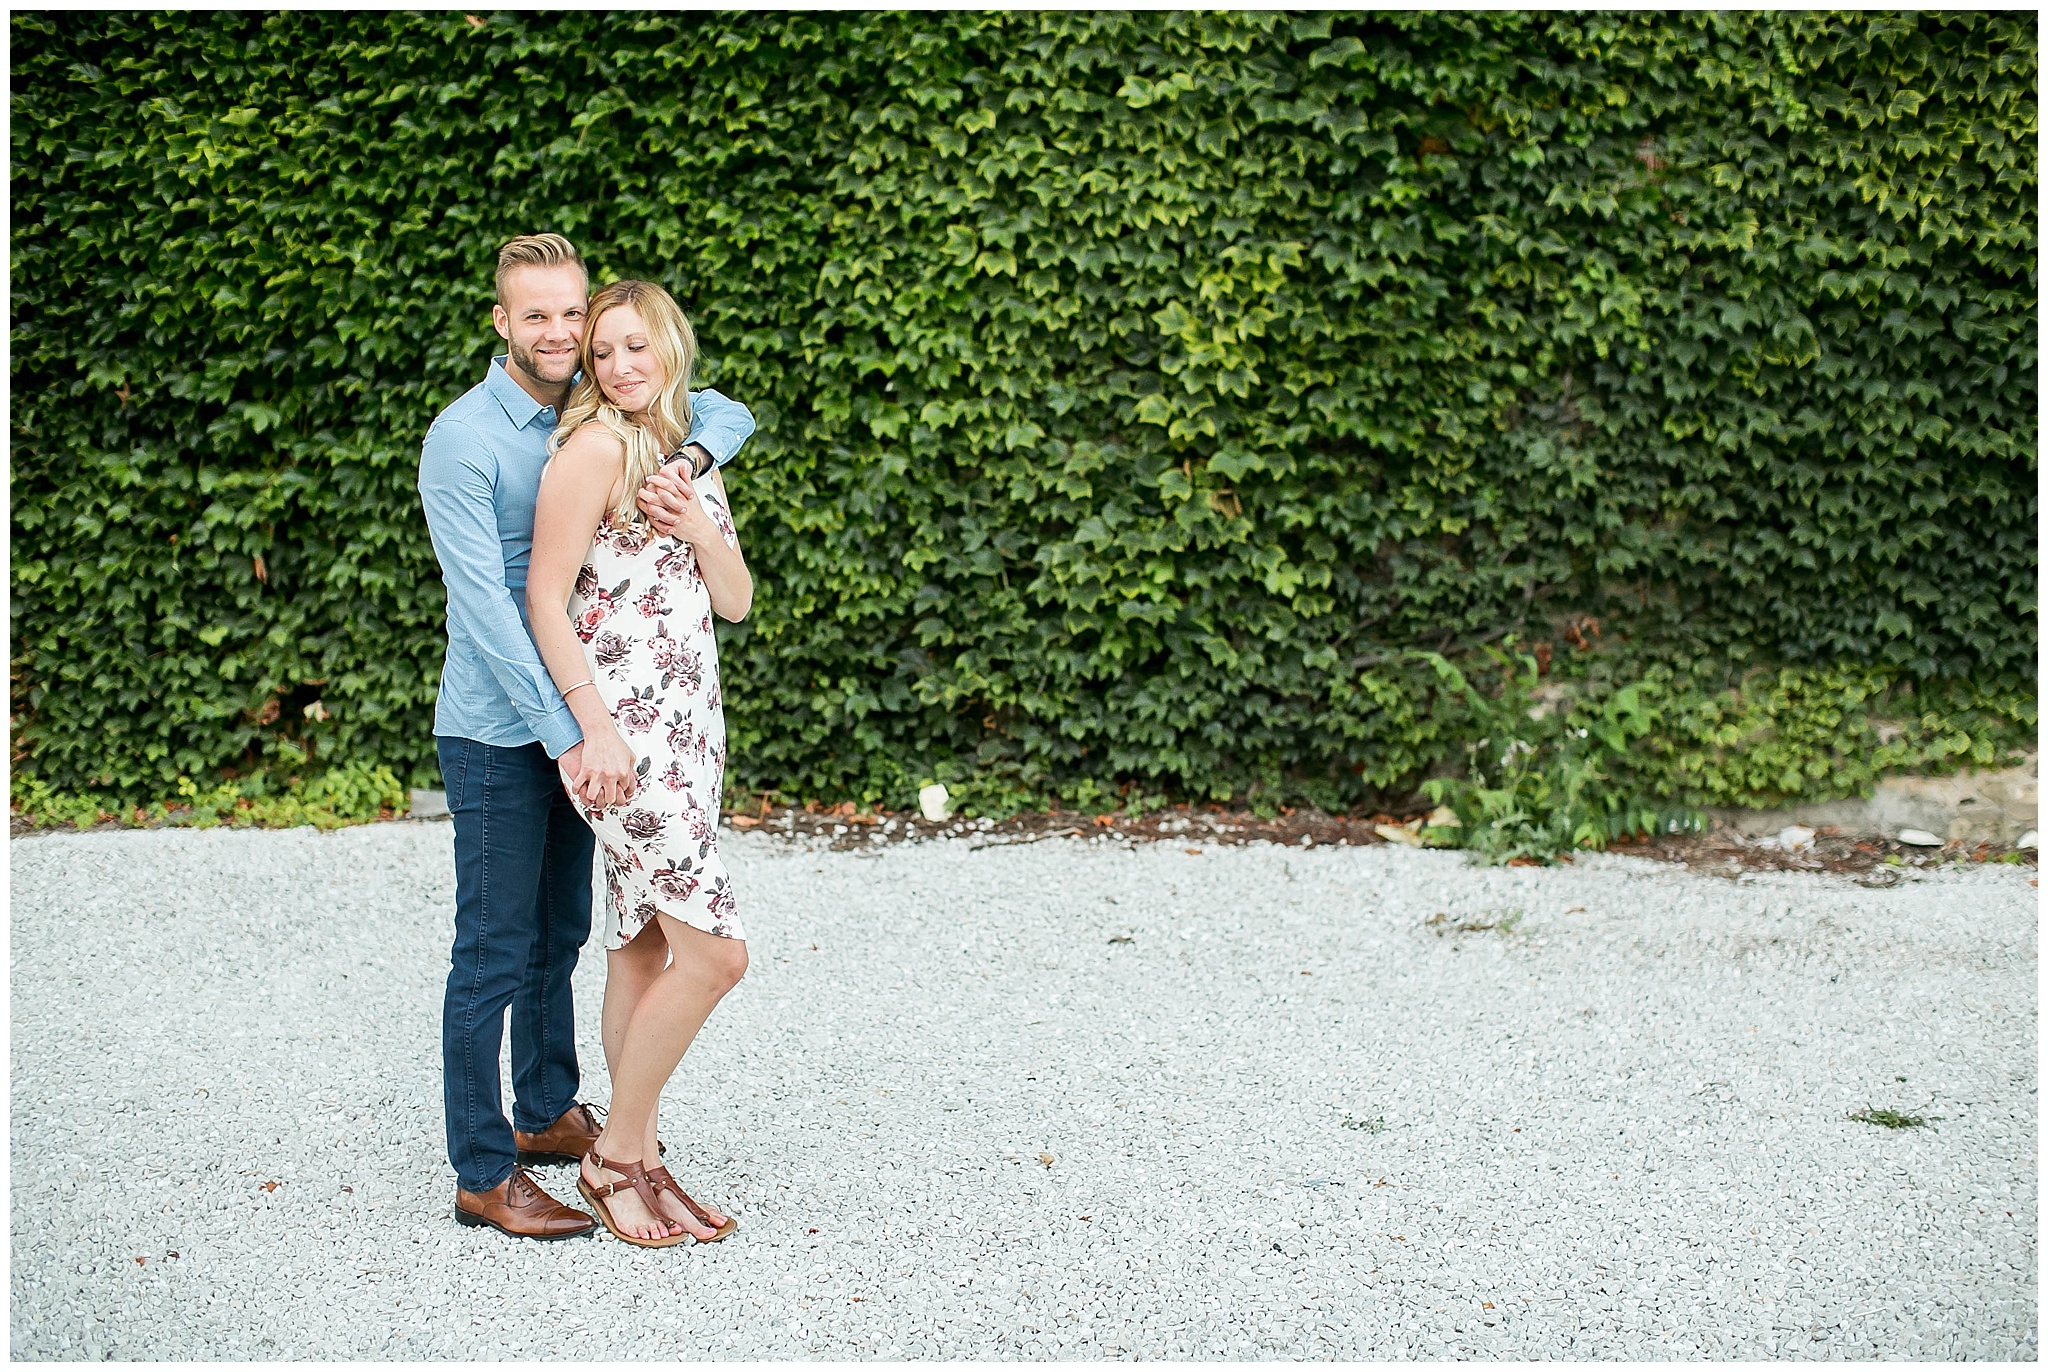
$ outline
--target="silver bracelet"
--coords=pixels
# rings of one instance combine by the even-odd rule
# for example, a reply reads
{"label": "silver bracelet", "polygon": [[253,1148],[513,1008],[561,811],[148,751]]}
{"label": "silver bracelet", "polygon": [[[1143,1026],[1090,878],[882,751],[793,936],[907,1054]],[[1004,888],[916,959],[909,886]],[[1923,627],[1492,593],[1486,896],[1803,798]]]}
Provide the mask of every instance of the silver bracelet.
{"label": "silver bracelet", "polygon": [[586,679],[564,690],[561,694],[564,699],[575,690],[588,686],[594,686],[594,681],[590,679]]}

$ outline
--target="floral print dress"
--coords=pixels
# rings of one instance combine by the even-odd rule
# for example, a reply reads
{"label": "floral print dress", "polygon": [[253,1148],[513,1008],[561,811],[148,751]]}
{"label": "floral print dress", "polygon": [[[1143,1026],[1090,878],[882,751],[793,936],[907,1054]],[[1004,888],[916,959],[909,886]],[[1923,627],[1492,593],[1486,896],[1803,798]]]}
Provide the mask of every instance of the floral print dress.
{"label": "floral print dress", "polygon": [[[598,528],[569,602],[570,617],[583,644],[590,676],[638,763],[635,795],[621,806],[604,811],[571,794],[600,843],[608,889],[605,947],[622,948],[661,913],[718,936],[744,939],[730,878],[719,854],[717,832],[726,742],[710,596],[688,542],[658,536],[644,523],[617,524],[609,513]],[[737,546],[736,528],[715,487],[708,480],[697,483],[697,495],[730,546]]]}

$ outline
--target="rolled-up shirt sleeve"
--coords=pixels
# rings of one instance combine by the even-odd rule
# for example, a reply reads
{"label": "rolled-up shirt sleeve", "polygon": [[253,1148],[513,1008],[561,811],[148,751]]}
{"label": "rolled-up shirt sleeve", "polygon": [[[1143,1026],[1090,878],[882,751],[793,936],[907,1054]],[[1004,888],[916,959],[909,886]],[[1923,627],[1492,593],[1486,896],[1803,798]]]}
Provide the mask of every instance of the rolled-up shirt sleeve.
{"label": "rolled-up shirt sleeve", "polygon": [[720,466],[730,461],[755,431],[755,421],[748,407],[725,396],[715,390],[708,389],[691,393],[692,424],[687,442],[702,446]]}
{"label": "rolled-up shirt sleeve", "polygon": [[445,583],[450,633],[472,642],[511,703],[551,757],[557,757],[582,740],[580,729],[540,658],[504,576],[504,555],[493,507],[493,464],[482,440],[462,423],[444,418],[434,424],[423,442],[419,489],[432,541]]}

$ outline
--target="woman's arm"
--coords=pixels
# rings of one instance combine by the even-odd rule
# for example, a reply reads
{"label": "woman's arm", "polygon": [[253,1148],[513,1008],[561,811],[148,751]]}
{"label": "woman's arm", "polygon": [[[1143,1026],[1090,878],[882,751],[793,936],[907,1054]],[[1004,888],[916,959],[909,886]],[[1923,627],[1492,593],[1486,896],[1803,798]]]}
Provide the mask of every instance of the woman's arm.
{"label": "woman's arm", "polygon": [[636,757],[619,733],[596,686],[575,687],[592,675],[567,611],[576,577],[623,473],[624,446],[600,425],[587,424],[570,438],[544,469],[539,489],[526,591],[529,623],[542,660],[583,732],[582,772],[574,787],[593,807],[608,808],[630,798],[636,786]]}
{"label": "woman's arm", "polygon": [[731,623],[742,621],[750,610],[753,590],[751,576],[739,547],[737,532],[730,520],[730,502],[720,473],[715,467],[709,477],[724,508],[723,520],[706,520],[713,526],[714,536],[701,542],[693,540],[700,571],[705,580],[714,612]]}
{"label": "woman's arm", "polygon": [[689,542],[695,551],[699,571],[705,582],[713,611],[730,622],[739,622],[751,610],[752,579],[738,545],[736,529],[729,524],[730,506],[721,475],[716,469],[708,476],[728,514],[725,519],[714,518],[688,482],[681,483],[678,493],[683,508],[673,527],[672,536]]}

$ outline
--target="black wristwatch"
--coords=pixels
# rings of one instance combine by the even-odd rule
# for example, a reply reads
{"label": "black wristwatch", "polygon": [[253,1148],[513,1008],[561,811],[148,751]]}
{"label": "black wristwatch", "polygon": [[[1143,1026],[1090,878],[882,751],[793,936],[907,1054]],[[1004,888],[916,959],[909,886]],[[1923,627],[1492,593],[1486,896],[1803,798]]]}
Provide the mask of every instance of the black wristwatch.
{"label": "black wristwatch", "polygon": [[[692,481],[703,478],[716,464],[716,459],[704,448],[705,458],[703,466],[693,467],[692,474]],[[690,444],[686,443],[663,459],[663,466],[683,460]]]}

